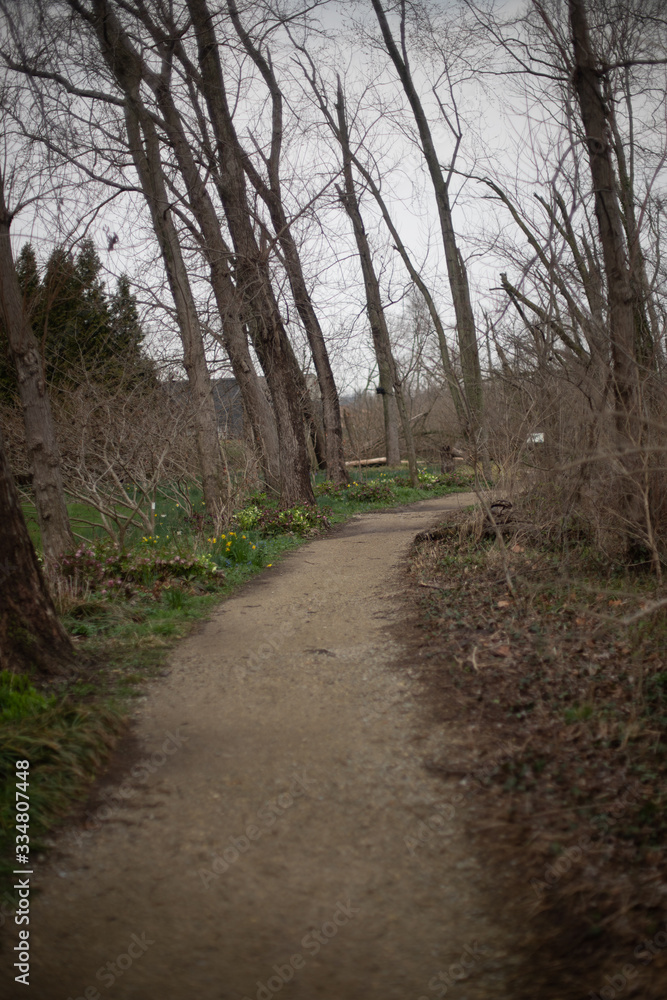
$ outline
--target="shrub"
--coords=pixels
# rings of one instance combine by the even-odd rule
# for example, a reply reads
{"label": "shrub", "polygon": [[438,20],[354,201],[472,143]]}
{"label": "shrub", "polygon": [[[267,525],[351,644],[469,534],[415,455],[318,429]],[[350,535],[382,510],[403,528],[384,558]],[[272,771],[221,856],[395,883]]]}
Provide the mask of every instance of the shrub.
{"label": "shrub", "polygon": [[194,510],[186,515],[183,520],[187,528],[194,534],[202,534],[205,532],[214,530],[214,521],[210,514],[206,512],[199,512]]}
{"label": "shrub", "polygon": [[313,488],[314,494],[316,497],[321,496],[340,497],[345,491],[345,485],[337,484],[330,480],[326,480],[320,483],[316,483]]}
{"label": "shrub", "polygon": [[238,526],[243,530],[251,530],[257,526],[262,516],[262,508],[256,503],[251,503],[236,513],[235,520]]}
{"label": "shrub", "polygon": [[315,504],[301,504],[293,507],[284,509],[274,508],[268,508],[262,511],[255,525],[256,530],[267,536],[289,533],[302,537],[328,527],[330,510],[318,508]]}
{"label": "shrub", "polygon": [[58,566],[60,575],[67,579],[71,579],[79,590],[87,589],[93,594],[109,595],[124,592],[129,596],[134,590],[150,590],[157,584],[164,584],[172,580],[211,582],[215,579],[219,582],[220,569],[208,555],[190,555],[186,557],[176,554],[167,555],[146,548],[124,551],[117,546],[102,542],[94,548],[80,547],[74,552],[63,556]]}
{"label": "shrub", "polygon": [[457,471],[449,473],[432,474],[426,471],[422,471],[418,473],[420,488],[425,490],[436,489],[443,486],[457,489],[468,488],[474,486],[475,480],[474,472],[470,471]]}
{"label": "shrub", "polygon": [[395,498],[396,494],[391,483],[387,482],[370,481],[368,482],[353,482],[342,492],[345,499],[352,501],[370,502],[383,501],[390,501]]}

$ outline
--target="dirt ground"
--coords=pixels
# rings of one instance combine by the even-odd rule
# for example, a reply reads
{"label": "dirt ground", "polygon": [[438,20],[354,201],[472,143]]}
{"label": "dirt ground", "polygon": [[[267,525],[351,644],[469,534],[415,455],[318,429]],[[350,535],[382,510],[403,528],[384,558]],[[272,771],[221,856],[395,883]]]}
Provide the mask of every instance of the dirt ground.
{"label": "dirt ground", "polygon": [[[15,983],[3,955],[0,995],[45,1000],[266,1000],[279,994],[282,1000],[416,1000],[448,995],[457,1000],[510,1000],[507,984],[519,960],[518,933],[492,904],[495,886],[465,837],[459,784],[431,774],[422,764],[433,736],[401,643],[401,567],[415,534],[435,523],[444,512],[472,502],[468,494],[430,500],[400,511],[367,514],[292,554],[228,600],[169,657],[168,674],[152,684],[135,713],[131,733],[82,821],[62,831],[51,854],[34,876],[31,915],[31,989]],[[447,753],[439,734],[438,759]],[[425,821],[436,835],[423,837]]]}

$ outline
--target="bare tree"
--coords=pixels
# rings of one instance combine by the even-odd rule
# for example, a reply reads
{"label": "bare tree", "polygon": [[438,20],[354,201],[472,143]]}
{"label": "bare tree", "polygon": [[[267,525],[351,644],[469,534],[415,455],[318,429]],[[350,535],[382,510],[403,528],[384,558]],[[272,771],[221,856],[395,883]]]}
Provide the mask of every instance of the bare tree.
{"label": "bare tree", "polygon": [[223,207],[235,254],[234,269],[237,288],[252,320],[255,347],[270,388],[278,428],[281,462],[281,495],[284,502],[290,504],[313,498],[303,423],[303,402],[300,391],[300,372],[289,343],[273,288],[267,259],[255,236],[247,194],[242,153],[227,100],[219,49],[207,0],[186,0],[197,42],[199,86],[207,107],[216,152],[217,172],[215,180],[219,197]]}
{"label": "bare tree", "polygon": [[628,476],[626,496],[627,512],[632,534],[645,520],[644,505],[638,488],[643,464],[638,452],[645,440],[642,421],[638,356],[644,354],[646,346],[641,335],[644,324],[638,323],[640,335],[636,343],[636,319],[643,314],[643,302],[637,300],[637,294],[641,289],[640,282],[632,280],[630,260],[638,258],[636,253],[628,259],[626,238],[617,191],[618,185],[613,166],[610,137],[613,133],[600,84],[598,61],[591,44],[585,5],[579,0],[568,0],[574,61],[573,82],[585,132],[606,280],[608,303],[609,331],[619,456]]}
{"label": "bare tree", "polygon": [[343,89],[339,77],[338,82],[336,108],[338,119],[338,136],[341,146],[343,161],[344,190],[339,189],[339,197],[352,223],[362,271],[367,305],[367,310],[380,376],[380,384],[385,410],[385,425],[388,464],[395,464],[399,461],[397,428],[392,418],[388,393],[392,396],[399,414],[405,439],[412,485],[417,486],[419,481],[413,435],[402,386],[392,349],[378,281],[373,264],[372,256],[361,213],[354,180]]}
{"label": "bare tree", "polygon": [[[454,369],[442,320],[430,290],[424,278],[415,264],[409,251],[397,228],[386,200],[370,169],[363,162],[358,152],[354,150],[348,136],[347,148],[350,160],[362,178],[366,187],[372,194],[379,208],[395,249],[400,256],[411,279],[423,298],[437,337],[444,376],[452,398],[462,431],[464,432],[468,423],[468,417],[460,386],[460,379]],[[318,107],[336,140],[340,143],[340,130],[336,119],[329,108],[323,83],[319,81],[316,66],[304,46],[298,45],[298,49],[306,59],[308,66],[300,64],[311,89]]]}
{"label": "bare tree", "polygon": [[270,154],[262,157],[266,170],[267,180],[263,178],[248,155],[244,154],[244,165],[251,183],[268,208],[275,235],[282,252],[282,258],[296,307],[308,339],[316,371],[322,399],[326,450],[327,476],[336,483],[348,482],[343,453],[341,416],[337,390],[321,326],[308,289],[297,245],[292,232],[283,199],[280,166],[284,127],[283,94],[275,73],[269,52],[256,45],[242,23],[234,0],[228,0],[227,6],[235,29],[245,49],[257,67],[269,91],[272,104],[272,122]]}
{"label": "bare tree", "polygon": [[[76,64],[66,55],[39,45],[31,58],[26,52],[28,24],[13,19],[14,11],[4,10],[15,41],[16,53],[4,47],[5,63],[28,78],[38,107],[42,107],[42,131],[31,137],[60,160],[91,176],[91,170],[84,157],[106,160],[112,173],[100,179],[117,193],[129,187],[121,165],[128,149],[138,176],[140,187],[150,212],[172,296],[184,354],[184,362],[198,415],[196,430],[204,492],[211,511],[223,503],[227,484],[221,455],[202,330],[183,247],[182,232],[178,230],[179,212],[163,157],[165,145],[159,119],[148,107],[141,90],[142,76],[134,73],[138,65],[122,61],[121,54],[109,52],[111,74],[117,69],[122,80],[121,95],[112,92],[95,62],[88,32],[80,32]],[[213,274],[224,342],[241,391],[247,419],[262,458],[267,483],[276,488],[279,481],[278,440],[270,404],[257,378],[248,347],[246,334],[238,315],[238,303],[233,300],[235,290],[227,272],[222,269],[223,289]],[[56,135],[50,127],[49,107],[62,108],[62,92],[71,97]],[[94,14],[82,4],[73,3],[74,16],[92,26]],[[96,103],[103,107],[103,114],[88,114],[82,127],[80,112],[82,101],[92,107]],[[56,86],[48,98],[44,88],[50,84]],[[83,127],[91,133],[87,139],[80,134]],[[55,7],[48,12],[51,17],[59,14]],[[86,80],[82,82],[81,69],[85,67]],[[47,17],[45,31],[50,31]]]}
{"label": "bare tree", "polygon": [[[197,42],[199,58],[196,64],[190,60],[179,34],[152,17],[145,5],[123,5],[123,12],[149,31],[151,45],[157,45],[162,57],[161,73],[147,65],[121,22],[120,9],[106,0],[91,0],[90,8],[75,0],[67,1],[93,28],[101,50],[123,93],[136,98],[142,85],[148,86],[156,103],[165,137],[162,145],[172,149],[187,193],[188,203],[201,228],[214,279],[214,290],[218,296],[225,281],[227,293],[221,315],[224,330],[229,326],[230,313],[239,307],[268,382],[276,418],[280,453],[281,496],[286,504],[313,499],[303,424],[304,381],[288,340],[271,283],[267,258],[256,239],[246,191],[242,157],[227,100],[211,16],[204,2],[187,3]],[[171,88],[174,50],[188,76],[191,102],[193,89],[203,95],[210,119],[204,130],[213,132],[217,163],[215,181],[233,245],[233,253],[227,247],[186,136]],[[237,297],[232,300],[227,269],[231,259]],[[201,108],[196,101],[192,114],[201,116]]]}
{"label": "bare tree", "polygon": [[393,35],[384,9],[379,0],[371,0],[380,28],[385,47],[395,67],[412,111],[418,130],[422,151],[434,190],[443,242],[448,276],[456,317],[458,341],[466,404],[469,414],[471,439],[478,445],[484,430],[483,407],[483,390],[475,321],[472,306],[467,271],[459,248],[453,223],[449,192],[451,172],[445,177],[435,145],[427,115],[415,85],[408,57],[406,41],[406,5],[404,1],[400,4],[400,49]]}
{"label": "bare tree", "polygon": [[[645,4],[570,1],[564,6],[545,0],[531,0],[519,18],[513,17],[511,27],[494,22],[489,13],[469,4],[508,56],[527,93],[544,101],[546,123],[538,118],[536,127],[551,130],[551,181],[532,201],[543,211],[542,232],[532,219],[528,205],[510,197],[497,181],[483,180],[508,210],[530,247],[520,279],[501,273],[501,285],[529,334],[535,359],[537,371],[544,387],[557,374],[563,384],[575,385],[590,405],[584,436],[571,435],[567,443],[580,449],[568,459],[590,473],[603,454],[613,477],[613,491],[618,500],[614,518],[631,551],[650,550],[658,573],[660,568],[654,520],[659,514],[660,391],[658,374],[663,362],[654,291],[659,274],[661,232],[650,220],[653,203],[659,219],[660,207],[652,189],[667,157],[667,148],[653,126],[655,111],[665,107],[664,69],[656,87],[656,67],[666,64],[664,29]],[[596,476],[605,481],[606,503],[611,491],[601,469]],[[648,278],[648,257],[653,257],[653,276]],[[646,120],[642,127],[637,108]]]}

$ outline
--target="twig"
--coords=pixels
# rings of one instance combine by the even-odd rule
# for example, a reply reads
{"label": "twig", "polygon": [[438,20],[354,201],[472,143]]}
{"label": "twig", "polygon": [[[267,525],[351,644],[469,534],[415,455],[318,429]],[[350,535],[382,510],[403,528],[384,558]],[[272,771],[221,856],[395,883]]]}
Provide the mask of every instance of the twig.
{"label": "twig", "polygon": [[667,605],[667,597],[648,605],[633,614],[625,616],[617,620],[622,624],[627,625],[631,624],[640,619]]}

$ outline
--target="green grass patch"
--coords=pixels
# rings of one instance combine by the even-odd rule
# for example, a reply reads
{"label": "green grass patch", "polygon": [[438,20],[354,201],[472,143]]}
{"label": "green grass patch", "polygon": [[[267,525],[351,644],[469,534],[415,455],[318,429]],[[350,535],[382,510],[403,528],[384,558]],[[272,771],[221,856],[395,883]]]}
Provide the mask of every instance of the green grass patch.
{"label": "green grass patch", "polygon": [[[85,792],[87,786],[109,755],[123,724],[122,714],[110,706],[99,703],[83,704],[71,693],[63,697],[41,693],[25,678],[2,672],[0,676],[0,885],[5,903],[13,880],[12,871],[21,867],[16,848],[16,836],[29,836],[30,856],[42,849],[42,838]],[[28,784],[19,786],[29,797],[29,812],[17,812],[17,762],[29,762]],[[27,816],[28,825],[23,832]]]}
{"label": "green grass patch", "polygon": [[474,474],[467,468],[448,475],[440,475],[433,469],[426,467],[420,471],[420,487],[414,489],[406,472],[372,468],[367,470],[351,470],[350,486],[336,487],[325,481],[316,481],[315,490],[318,504],[328,507],[331,523],[341,523],[354,514],[370,510],[382,510],[397,506],[401,506],[436,497],[471,490],[474,482]]}

